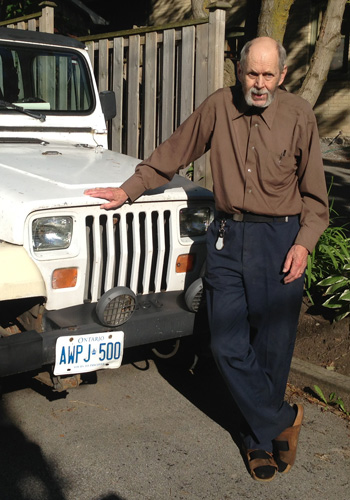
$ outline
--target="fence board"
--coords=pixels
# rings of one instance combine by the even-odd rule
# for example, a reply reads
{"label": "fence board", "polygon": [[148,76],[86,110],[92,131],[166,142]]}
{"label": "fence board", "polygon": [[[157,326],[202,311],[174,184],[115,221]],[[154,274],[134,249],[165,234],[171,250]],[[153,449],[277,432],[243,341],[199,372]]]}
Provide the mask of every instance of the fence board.
{"label": "fence board", "polygon": [[124,37],[114,38],[113,43],[113,91],[115,92],[116,100],[116,105],[117,115],[112,121],[112,137],[111,146],[114,151],[124,151],[123,142],[123,120],[124,108],[123,104],[124,86]]}
{"label": "fence board", "polygon": [[[223,85],[224,60],[225,38],[225,10],[215,9],[209,17],[209,24],[208,43],[211,48],[208,52],[208,94],[210,94]],[[211,169],[207,154],[205,173],[205,185],[208,189],[212,189],[213,183]]]}
{"label": "fence board", "polygon": [[161,101],[160,126],[160,142],[162,142],[168,138],[172,133],[174,129],[174,105],[175,59],[175,29],[167,30],[163,33],[163,41],[162,74]]}
{"label": "fence board", "polygon": [[139,111],[140,79],[140,35],[136,35],[129,38],[128,76],[128,92],[127,127],[127,154],[135,157],[139,157]]}
{"label": "fence board", "polygon": [[108,53],[108,49],[109,43],[108,39],[100,40],[99,45],[98,55],[99,67],[98,82],[98,86],[100,91],[107,90],[108,88],[109,61]]}
{"label": "fence board", "polygon": [[225,10],[216,9],[209,17],[209,46],[212,49],[208,51],[208,92],[212,93],[223,84],[224,61],[225,43]]}
{"label": "fence board", "polygon": [[[208,24],[204,24],[196,27],[196,45],[195,72],[196,76],[194,84],[194,107],[197,108],[205,99],[208,95],[208,48],[209,44],[208,31]],[[209,153],[196,160],[194,164],[193,180],[200,185],[205,185],[205,180],[206,164],[209,157]]]}
{"label": "fence board", "polygon": [[28,30],[31,31],[36,31],[37,26],[37,22],[36,19],[30,19],[28,22]]}
{"label": "fence board", "polygon": [[182,33],[181,56],[181,66],[180,71],[181,75],[180,86],[180,123],[184,121],[193,111],[194,87],[194,66],[195,44],[195,30],[193,26],[183,28]]}
{"label": "fence board", "polygon": [[197,76],[194,83],[195,101],[195,107],[197,108],[204,100],[208,95],[208,46],[209,42],[208,35],[208,24],[198,26],[196,32],[196,50],[195,71]]}
{"label": "fence board", "polygon": [[[180,53],[179,76],[180,83],[179,88],[179,92],[177,98],[179,105],[179,124],[186,120],[193,111],[194,101],[194,70],[195,62],[194,64],[195,56],[195,29],[193,25],[182,29],[182,40]],[[188,167],[180,171],[181,175],[186,176],[188,171]]]}
{"label": "fence board", "polygon": [[157,126],[156,118],[157,112],[157,33],[153,32],[154,33],[147,33],[145,37],[144,77],[144,101],[143,105],[144,109],[143,125],[142,129],[143,141],[143,157],[146,158],[151,154],[156,145],[156,140],[157,136],[156,132]]}
{"label": "fence board", "polygon": [[39,19],[39,31],[44,32],[50,33],[54,33],[54,8],[51,6],[44,6],[42,10],[42,14],[40,18]]}
{"label": "fence board", "polygon": [[88,42],[86,45],[88,53],[93,70],[94,70],[95,64],[94,56],[95,50],[95,42],[91,41],[93,42]]}

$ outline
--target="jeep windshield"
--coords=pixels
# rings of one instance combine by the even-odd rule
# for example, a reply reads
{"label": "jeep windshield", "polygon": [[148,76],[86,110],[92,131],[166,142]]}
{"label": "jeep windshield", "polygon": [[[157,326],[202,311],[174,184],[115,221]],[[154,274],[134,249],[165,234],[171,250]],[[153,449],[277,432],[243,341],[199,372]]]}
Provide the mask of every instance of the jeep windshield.
{"label": "jeep windshield", "polygon": [[18,112],[20,108],[43,114],[83,114],[91,112],[94,106],[94,102],[89,73],[85,60],[77,51],[72,51],[59,47],[57,49],[36,44],[31,47],[9,42],[0,42],[0,100],[4,104],[0,108],[0,113],[9,113]]}

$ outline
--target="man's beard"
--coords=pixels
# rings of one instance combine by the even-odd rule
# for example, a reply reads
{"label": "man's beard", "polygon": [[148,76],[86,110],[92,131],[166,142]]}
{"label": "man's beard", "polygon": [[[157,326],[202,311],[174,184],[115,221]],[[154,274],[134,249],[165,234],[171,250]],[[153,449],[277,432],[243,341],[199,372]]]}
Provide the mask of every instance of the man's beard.
{"label": "man's beard", "polygon": [[[253,106],[261,108],[265,108],[269,106],[272,102],[274,98],[274,92],[270,92],[270,91],[266,89],[260,91],[253,88],[250,88],[249,90],[244,93],[244,95],[246,102],[249,106]],[[267,95],[267,99],[266,99],[265,103],[261,104],[254,102],[252,97],[253,93],[255,95]]]}

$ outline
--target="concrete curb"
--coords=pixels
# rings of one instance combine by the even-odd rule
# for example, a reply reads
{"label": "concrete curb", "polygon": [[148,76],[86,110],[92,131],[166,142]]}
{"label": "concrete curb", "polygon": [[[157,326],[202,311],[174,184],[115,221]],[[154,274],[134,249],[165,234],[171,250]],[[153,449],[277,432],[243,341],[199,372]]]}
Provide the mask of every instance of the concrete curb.
{"label": "concrete curb", "polygon": [[337,397],[342,399],[347,410],[350,408],[350,377],[326,369],[299,359],[294,357],[292,360],[291,368],[289,376],[289,382],[294,385],[302,389],[309,387],[313,390],[313,385],[318,385],[321,389],[326,397],[328,397],[330,393],[335,392]]}

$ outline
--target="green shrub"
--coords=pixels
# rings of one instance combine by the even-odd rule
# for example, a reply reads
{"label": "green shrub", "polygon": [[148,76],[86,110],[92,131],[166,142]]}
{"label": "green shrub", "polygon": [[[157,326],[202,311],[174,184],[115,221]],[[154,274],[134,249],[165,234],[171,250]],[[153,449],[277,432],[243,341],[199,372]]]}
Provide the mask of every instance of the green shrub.
{"label": "green shrub", "polygon": [[320,281],[317,285],[323,287],[327,287],[323,295],[325,296],[329,296],[325,302],[322,305],[335,311],[335,321],[339,321],[350,314],[350,260],[347,261],[339,271],[339,273],[330,276]]}
{"label": "green shrub", "polygon": [[[349,314],[350,286],[349,274],[350,256],[350,239],[347,234],[345,225],[340,226],[335,224],[338,214],[333,208],[333,201],[330,206],[330,223],[328,227],[321,236],[314,250],[308,257],[308,261],[305,276],[305,282],[304,286],[305,292],[312,305],[320,302],[323,306],[334,310],[336,320],[342,319]],[[325,302],[324,299],[325,295],[329,296]],[[327,287],[325,291],[320,288]]]}
{"label": "green shrub", "polygon": [[317,293],[316,288],[317,284],[322,280],[337,273],[338,271],[343,269],[344,265],[348,263],[350,258],[349,247],[350,238],[347,237],[344,226],[334,226],[334,219],[331,219],[329,226],[321,236],[314,250],[308,257],[308,261],[305,276],[305,292],[313,304],[312,294]]}

